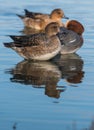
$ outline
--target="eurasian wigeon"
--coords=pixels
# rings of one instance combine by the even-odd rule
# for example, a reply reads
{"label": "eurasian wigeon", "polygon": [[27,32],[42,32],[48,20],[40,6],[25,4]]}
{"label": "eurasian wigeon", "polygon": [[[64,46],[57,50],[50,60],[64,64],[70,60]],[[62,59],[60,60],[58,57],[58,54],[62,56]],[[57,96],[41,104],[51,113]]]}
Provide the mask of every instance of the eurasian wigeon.
{"label": "eurasian wigeon", "polygon": [[26,12],[24,16],[16,14],[22,19],[22,20],[25,26],[27,27],[34,28],[38,30],[44,30],[44,29],[47,25],[48,24],[52,22],[56,22],[60,25],[58,26],[65,26],[63,22],[62,24],[62,18],[64,18],[68,19],[68,17],[65,17],[64,13],[62,9],[55,9],[50,13],[52,14],[48,14],[36,13],[30,12],[27,14]]}
{"label": "eurasian wigeon", "polygon": [[57,34],[61,42],[61,45],[63,45],[60,52],[62,53],[60,54],[65,54],[74,53],[78,50],[80,49],[83,44],[83,40],[82,36],[79,35],[75,32],[71,30],[66,29],[68,28],[62,27],[60,29],[61,31]]}
{"label": "eurasian wigeon", "polygon": [[10,36],[14,41],[15,42],[8,43],[4,43],[5,47],[8,47],[14,50],[21,56],[25,59],[32,60],[48,60],[52,58],[57,55],[60,51],[61,47],[61,44],[59,39],[57,35],[56,35],[60,30],[60,29],[57,23],[55,22],[48,24],[45,29],[45,33],[40,33],[31,35],[23,36]]}

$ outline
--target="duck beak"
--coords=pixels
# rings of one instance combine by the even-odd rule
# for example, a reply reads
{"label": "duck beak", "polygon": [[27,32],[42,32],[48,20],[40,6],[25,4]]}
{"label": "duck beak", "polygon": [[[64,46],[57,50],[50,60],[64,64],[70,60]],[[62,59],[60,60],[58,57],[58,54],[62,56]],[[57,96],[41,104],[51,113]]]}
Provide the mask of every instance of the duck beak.
{"label": "duck beak", "polygon": [[64,14],[63,18],[65,19],[69,19],[69,17],[66,17]]}

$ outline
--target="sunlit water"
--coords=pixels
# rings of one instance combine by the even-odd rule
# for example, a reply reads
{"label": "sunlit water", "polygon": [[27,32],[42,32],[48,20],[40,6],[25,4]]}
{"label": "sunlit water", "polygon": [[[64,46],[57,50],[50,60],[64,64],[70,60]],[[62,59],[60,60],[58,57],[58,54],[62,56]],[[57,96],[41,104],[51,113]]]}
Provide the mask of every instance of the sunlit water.
{"label": "sunlit water", "polygon": [[[94,69],[94,0],[87,1],[83,0],[75,1],[77,0],[49,0],[51,1],[43,0],[28,0],[24,1],[22,0],[18,1],[8,0],[10,1],[4,0],[0,0],[0,130],[61,130],[84,130],[82,129],[94,130]],[[76,54],[67,56],[60,56],[56,57],[53,61],[42,62],[29,62],[25,61],[13,51],[4,47],[2,42],[10,42],[11,40],[7,35],[20,35],[24,27],[22,21],[15,14],[24,14],[24,9],[28,9],[33,11],[40,12],[50,13],[54,8],[62,8],[67,16],[71,19],[75,19],[79,21],[84,25],[85,29],[83,36],[84,40],[84,44],[82,48]]]}

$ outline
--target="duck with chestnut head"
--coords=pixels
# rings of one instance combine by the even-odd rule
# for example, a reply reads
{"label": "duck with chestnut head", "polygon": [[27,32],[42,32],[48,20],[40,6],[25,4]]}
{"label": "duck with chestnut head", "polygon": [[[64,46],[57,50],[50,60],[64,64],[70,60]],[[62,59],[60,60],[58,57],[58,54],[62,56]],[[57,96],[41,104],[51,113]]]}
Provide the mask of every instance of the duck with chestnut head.
{"label": "duck with chestnut head", "polygon": [[58,36],[60,40],[62,45],[63,45],[61,50],[61,54],[66,54],[78,52],[76,51],[78,50],[82,47],[83,43],[83,39],[82,35],[84,31],[84,29],[83,25],[79,22],[75,20],[69,20],[65,25],[65,27],[61,27],[60,30],[59,34],[58,35]]}

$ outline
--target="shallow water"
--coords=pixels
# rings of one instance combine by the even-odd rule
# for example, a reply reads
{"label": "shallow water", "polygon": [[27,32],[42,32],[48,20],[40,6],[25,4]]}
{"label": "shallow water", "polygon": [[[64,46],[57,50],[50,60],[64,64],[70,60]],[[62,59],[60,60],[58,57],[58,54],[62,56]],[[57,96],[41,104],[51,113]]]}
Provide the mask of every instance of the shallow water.
{"label": "shallow water", "polygon": [[[85,1],[79,0],[80,1],[70,0],[65,1],[61,0],[57,1],[58,0],[52,0],[48,2],[47,0],[28,0],[24,2],[21,0],[16,2],[11,0],[9,1],[5,0],[1,0],[0,3],[0,64],[0,123],[0,130],[53,130],[51,129],[58,130],[81,130],[85,129],[94,130],[94,44],[94,0]],[[22,34],[22,31],[24,27],[20,19],[15,14],[24,14],[24,9],[49,13],[55,8],[62,8],[67,16],[71,19],[75,19],[79,21],[84,25],[85,29],[83,36],[84,40],[84,44],[80,50],[76,54],[61,56],[56,57],[53,61],[42,62],[29,62],[23,61],[23,59],[13,51],[4,47],[2,43],[5,42],[10,42],[11,40],[7,35],[18,35]]]}

